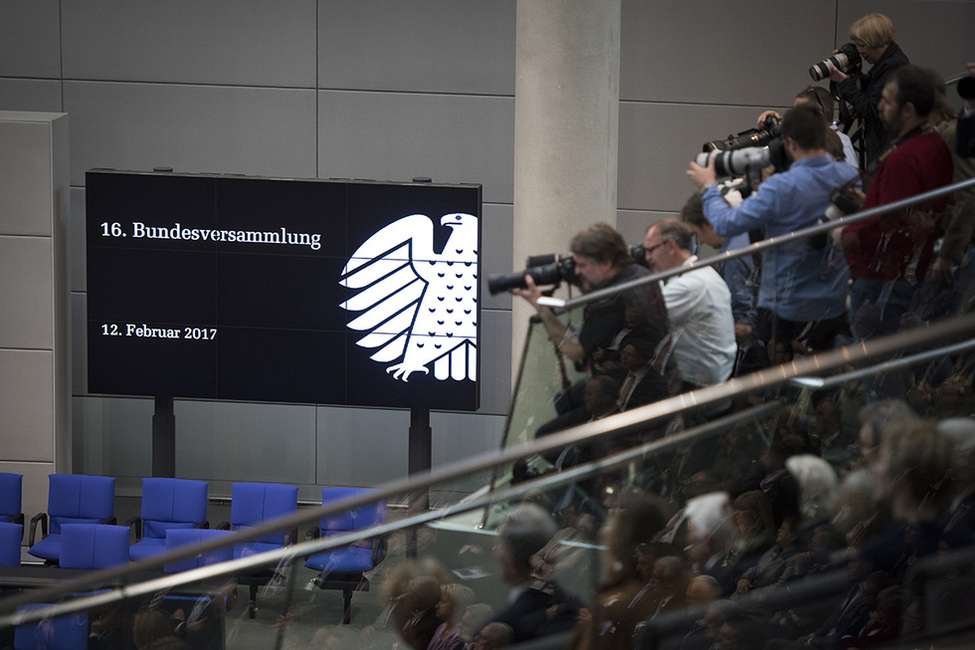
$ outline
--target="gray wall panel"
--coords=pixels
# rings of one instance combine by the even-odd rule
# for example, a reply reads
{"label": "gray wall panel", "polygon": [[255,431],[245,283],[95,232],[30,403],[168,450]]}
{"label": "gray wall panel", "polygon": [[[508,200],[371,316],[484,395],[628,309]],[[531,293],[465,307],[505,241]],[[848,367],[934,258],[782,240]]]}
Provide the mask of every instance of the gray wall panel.
{"label": "gray wall panel", "polygon": [[313,91],[199,86],[65,82],[65,106],[71,117],[71,185],[84,185],[84,171],[93,167],[145,170],[158,166],[168,166],[182,172],[209,172],[304,177],[315,177],[315,97]]}
{"label": "gray wall panel", "polygon": [[318,470],[317,481],[319,485],[366,487],[405,476],[408,471],[408,432],[410,424],[410,413],[405,410],[364,409],[329,407],[318,407],[317,412],[317,446],[315,452]]}
{"label": "gray wall panel", "polygon": [[642,243],[646,232],[650,225],[663,219],[680,216],[678,212],[641,211],[631,210],[619,210],[617,216],[617,230],[621,233],[628,244]]}
{"label": "gray wall panel", "polygon": [[392,0],[364,2],[360,0],[329,0],[320,3],[319,22],[319,84],[321,88],[391,90],[514,95],[515,18],[515,0],[484,2],[476,0],[424,0],[405,3]]}
{"label": "gray wall panel", "polygon": [[87,295],[83,293],[72,293],[70,300],[70,309],[69,320],[71,331],[71,377],[72,395],[87,395]]}
{"label": "gray wall panel", "polygon": [[63,3],[64,76],[70,79],[117,80],[276,86],[313,88],[315,83],[315,24],[316,8],[314,0],[293,0],[286,3],[269,3],[262,0],[222,0],[192,3],[153,2],[145,3],[120,0],[93,0],[86,3]]}
{"label": "gray wall panel", "polygon": [[511,311],[482,310],[481,337],[479,348],[481,375],[481,405],[478,413],[497,414],[506,414],[510,405],[511,391],[511,356],[510,352],[512,325]]}
{"label": "gray wall panel", "polygon": [[[52,380],[54,361],[52,350],[13,350],[0,347],[0,385],[3,389],[0,393],[0,413],[3,419],[3,425],[0,429],[0,452],[4,460],[54,462],[54,438],[51,433],[54,428],[54,415],[52,407],[54,400]],[[1,300],[0,304],[8,304]]]}
{"label": "gray wall panel", "polygon": [[176,422],[176,471],[179,476],[204,480],[270,482],[313,485],[315,481],[316,440],[315,431],[316,410],[313,406],[192,401],[177,400],[174,406]]}
{"label": "gray wall panel", "polygon": [[[61,75],[59,33],[59,7],[61,3],[57,0],[6,0],[0,4],[0,76],[56,78]],[[38,110],[24,108],[20,110]]]}
{"label": "gray wall panel", "polygon": [[475,182],[484,184],[483,201],[510,204],[513,194],[513,148],[514,98],[373,93],[321,92],[319,96],[319,176],[324,177],[345,177],[403,181],[419,176],[428,176],[438,182]]}
{"label": "gray wall panel", "polygon": [[7,235],[29,235],[49,237],[53,234],[52,214],[54,198],[50,151],[51,134],[49,128],[25,119],[20,123],[18,114],[8,116],[0,141],[0,147],[7,152],[18,152],[18,155],[4,156],[0,161],[0,233]]}
{"label": "gray wall panel", "polygon": [[[54,344],[54,313],[52,240],[48,237],[14,237],[0,236],[0,303],[3,307],[3,316],[0,320],[0,348],[52,349]],[[50,409],[50,401],[45,408]]]}
{"label": "gray wall panel", "polygon": [[706,0],[627,0],[622,7],[620,92],[622,100],[740,104],[759,106],[782,101],[783,93],[790,97],[809,83],[808,67],[833,49],[835,1],[809,2],[802,0],[736,0],[725,2]]}
{"label": "gray wall panel", "polygon": [[[152,469],[151,454],[151,441],[153,400],[142,398],[113,398],[73,396],[72,423],[74,442],[74,465],[72,471],[78,473],[126,477],[138,477],[151,476]],[[182,470],[177,464],[177,475],[183,477]]]}
{"label": "gray wall panel", "polygon": [[[23,475],[22,511],[25,515],[25,523],[29,524],[32,517],[39,513],[47,511],[49,475],[55,472],[54,463],[14,462],[0,461],[0,472],[5,472]],[[27,544],[29,537],[29,529],[25,526],[23,543]],[[36,486],[34,490],[26,486]]]}
{"label": "gray wall panel", "polygon": [[635,103],[623,102],[620,107],[620,152],[619,209],[645,209],[663,211],[678,211],[695,188],[685,175],[690,162],[699,153],[704,142],[754,127],[760,110],[752,107]]}
{"label": "gray wall panel", "polygon": [[513,205],[488,204],[483,206],[482,219],[482,238],[481,251],[482,267],[480,271],[481,283],[482,309],[511,309],[512,302],[510,293],[502,293],[492,297],[488,291],[487,280],[490,275],[509,274],[516,270],[523,268],[524,261],[518,262],[513,260],[512,254],[513,244]]}
{"label": "gray wall panel", "polygon": [[54,80],[22,79],[0,78],[0,110],[55,112],[62,111],[61,92],[61,82]]}

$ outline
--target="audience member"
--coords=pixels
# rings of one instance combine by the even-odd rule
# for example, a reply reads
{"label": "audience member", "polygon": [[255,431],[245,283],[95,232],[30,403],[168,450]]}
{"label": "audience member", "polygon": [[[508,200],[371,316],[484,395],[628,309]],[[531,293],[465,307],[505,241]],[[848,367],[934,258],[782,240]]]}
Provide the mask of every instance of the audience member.
{"label": "audience member", "polygon": [[456,583],[448,583],[441,586],[441,596],[436,606],[436,615],[444,622],[436,629],[428,646],[429,650],[454,650],[462,646],[464,642],[461,637],[460,630],[460,621],[458,615],[474,602],[475,594],[470,588]]}
{"label": "audience member", "polygon": [[441,583],[434,577],[427,575],[420,575],[410,580],[407,586],[405,601],[410,609],[410,615],[400,630],[400,635],[405,643],[416,650],[425,650],[429,645],[436,631],[444,621],[439,617],[437,604],[440,599]]}
{"label": "audience member", "polygon": [[555,522],[547,512],[532,504],[519,504],[507,511],[498,528],[495,555],[501,579],[511,587],[507,606],[496,613],[492,619],[492,623],[503,623],[511,629],[510,643],[519,643],[550,634],[569,631],[574,626],[576,617],[582,605],[578,598],[564,591],[557,583],[533,572],[532,557],[545,546],[557,531]]}

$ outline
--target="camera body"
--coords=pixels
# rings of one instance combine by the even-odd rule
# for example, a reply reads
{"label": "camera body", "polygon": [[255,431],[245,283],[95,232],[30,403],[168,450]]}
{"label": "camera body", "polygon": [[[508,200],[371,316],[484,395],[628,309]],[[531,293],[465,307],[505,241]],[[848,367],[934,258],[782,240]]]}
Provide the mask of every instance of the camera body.
{"label": "camera body", "polygon": [[576,280],[575,261],[571,254],[547,254],[528,258],[525,270],[509,275],[493,275],[488,278],[488,288],[491,295],[519,288],[526,288],[525,276],[530,276],[537,286],[556,285],[563,281],[571,283]]}
{"label": "camera body", "polygon": [[827,222],[858,212],[861,208],[863,200],[861,196],[856,193],[854,188],[848,184],[834,188],[830,193],[830,205],[826,210],[824,214],[823,220]]}
{"label": "camera body", "polygon": [[853,43],[847,43],[839,48],[837,54],[831,56],[815,64],[809,68],[809,74],[814,81],[820,81],[829,77],[833,70],[837,70],[849,74],[854,71],[859,71],[861,63],[861,57],[856,47]]}
{"label": "camera body", "polygon": [[750,147],[764,147],[781,135],[781,121],[771,114],[764,122],[761,128],[751,129],[735,134],[729,135],[725,140],[714,140],[706,142],[702,147],[702,151],[706,153],[713,151],[728,151]]}

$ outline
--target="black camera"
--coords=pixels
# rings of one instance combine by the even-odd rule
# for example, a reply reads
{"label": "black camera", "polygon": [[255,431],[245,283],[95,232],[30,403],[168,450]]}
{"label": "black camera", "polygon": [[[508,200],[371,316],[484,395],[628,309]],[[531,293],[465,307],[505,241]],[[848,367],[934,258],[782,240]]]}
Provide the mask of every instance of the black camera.
{"label": "black camera", "polygon": [[[861,180],[857,177],[843,185],[832,189],[830,193],[830,204],[823,216],[816,221],[817,225],[824,224],[857,212],[862,208],[863,198],[856,190],[855,185],[859,184]],[[808,240],[810,246],[816,250],[822,250],[828,242],[828,232],[811,236]]]}
{"label": "black camera", "polygon": [[714,160],[715,173],[717,178],[727,178],[741,176],[755,176],[762,170],[770,165],[774,167],[776,172],[781,172],[788,169],[790,163],[781,139],[775,138],[765,147],[748,147],[727,151],[715,150],[699,154],[696,160],[697,164],[703,167],[707,166],[710,160]]}
{"label": "black camera", "polygon": [[859,52],[853,43],[847,43],[839,48],[837,53],[815,64],[809,68],[810,77],[815,81],[820,81],[829,77],[833,70],[837,70],[849,74],[854,71],[859,72],[861,62],[861,58]]}
{"label": "black camera", "polygon": [[781,121],[771,114],[764,122],[761,128],[754,128],[735,134],[729,135],[725,140],[714,140],[704,143],[701,150],[706,153],[717,150],[722,151],[727,151],[751,147],[764,147],[781,135]]}
{"label": "black camera", "polygon": [[975,99],[975,76],[968,76],[959,80],[957,86],[957,90],[960,97],[965,100],[970,100]]}
{"label": "black camera", "polygon": [[508,275],[493,275],[488,278],[488,288],[491,295],[519,288],[526,288],[525,276],[531,276],[537,286],[552,285],[558,285],[561,281],[574,282],[576,278],[574,259],[571,254],[549,254],[529,257],[526,263],[526,270]]}

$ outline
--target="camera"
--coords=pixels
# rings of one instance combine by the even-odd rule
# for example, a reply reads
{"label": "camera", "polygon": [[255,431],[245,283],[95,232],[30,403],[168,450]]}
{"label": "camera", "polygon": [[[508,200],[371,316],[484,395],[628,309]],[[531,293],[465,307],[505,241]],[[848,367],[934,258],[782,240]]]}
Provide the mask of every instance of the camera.
{"label": "camera", "polygon": [[854,71],[859,71],[861,63],[861,58],[856,46],[852,43],[847,43],[839,48],[837,54],[831,56],[815,64],[809,68],[810,77],[815,81],[820,81],[829,77],[831,73],[834,69],[848,74]]}
{"label": "camera", "polygon": [[[859,176],[851,181],[830,191],[830,204],[823,216],[816,221],[817,225],[824,224],[857,212],[861,209],[863,199],[855,190],[854,185],[859,183]],[[828,233],[822,233],[811,236],[808,240],[811,247],[816,250],[822,250],[828,242]]]}
{"label": "camera", "polygon": [[491,295],[518,288],[526,288],[525,276],[531,276],[537,286],[558,285],[561,281],[572,282],[576,279],[575,264],[572,254],[548,254],[529,257],[527,261],[525,270],[509,275],[493,275],[488,278],[488,288]]}
{"label": "camera", "polygon": [[747,147],[764,147],[781,135],[781,121],[772,114],[763,122],[763,128],[754,128],[736,134],[730,135],[724,140],[714,140],[704,143],[702,151],[706,153],[717,150],[726,151],[741,149]]}
{"label": "camera", "polygon": [[957,91],[960,97],[965,100],[970,100],[975,99],[975,76],[968,76],[959,80],[957,86]]}
{"label": "camera", "polygon": [[774,166],[776,172],[786,171],[790,164],[781,139],[776,138],[765,147],[748,147],[727,151],[715,150],[697,155],[696,163],[705,168],[710,160],[714,160],[715,173],[717,178],[726,178],[740,176],[754,176],[769,165]]}

